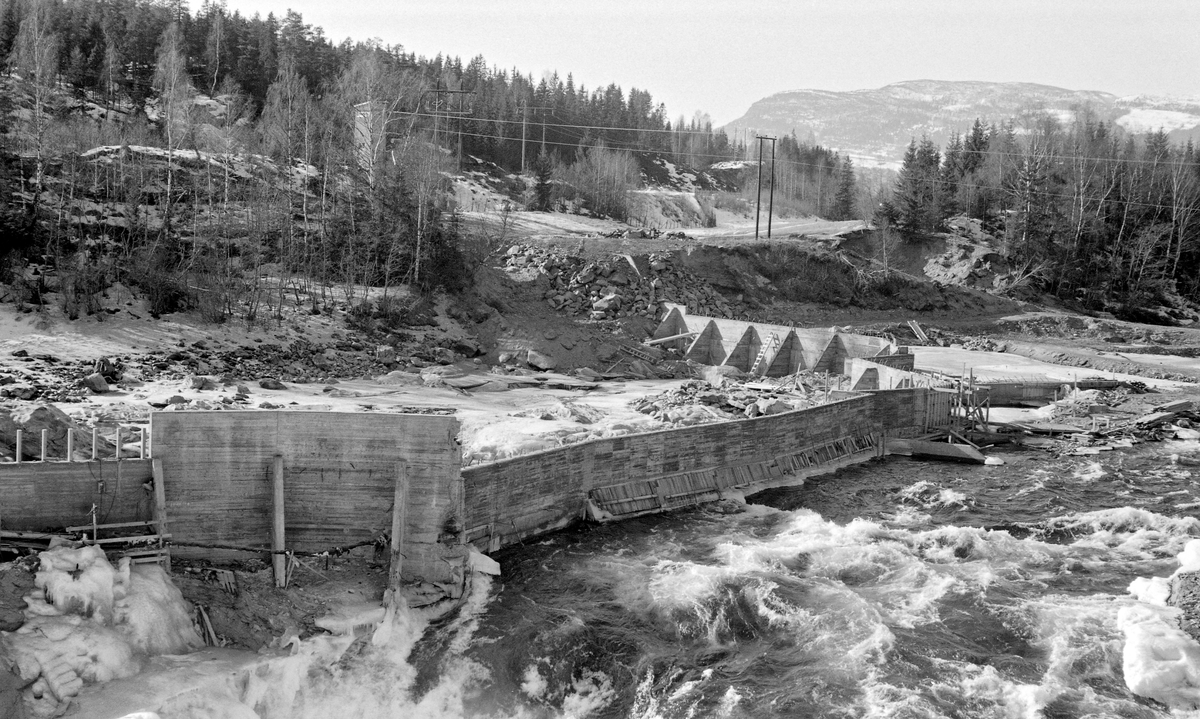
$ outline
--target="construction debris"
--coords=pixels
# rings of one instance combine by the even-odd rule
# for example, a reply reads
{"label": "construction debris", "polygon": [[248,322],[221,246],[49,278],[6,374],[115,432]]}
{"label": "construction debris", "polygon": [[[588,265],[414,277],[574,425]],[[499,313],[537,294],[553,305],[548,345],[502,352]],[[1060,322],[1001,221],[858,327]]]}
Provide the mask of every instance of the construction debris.
{"label": "construction debris", "polygon": [[544,275],[550,280],[550,287],[543,296],[555,310],[574,315],[588,315],[591,319],[600,320],[637,316],[655,319],[659,304],[664,301],[675,302],[688,306],[694,313],[722,317],[733,317],[731,304],[706,282],[687,271],[673,268],[668,254],[650,254],[643,266],[622,255],[603,261],[592,261],[533,245],[513,245],[506,253],[505,266],[511,272],[534,270]]}

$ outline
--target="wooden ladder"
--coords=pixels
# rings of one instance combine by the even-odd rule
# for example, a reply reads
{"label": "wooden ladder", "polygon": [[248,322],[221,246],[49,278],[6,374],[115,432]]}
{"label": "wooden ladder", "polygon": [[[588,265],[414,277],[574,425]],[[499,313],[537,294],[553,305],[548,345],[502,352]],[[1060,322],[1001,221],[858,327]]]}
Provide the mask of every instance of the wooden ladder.
{"label": "wooden ladder", "polygon": [[617,346],[619,350],[636,358],[647,362],[651,364],[655,364],[654,358],[649,354],[638,349],[622,344]]}
{"label": "wooden ladder", "polygon": [[767,342],[760,349],[749,371],[751,375],[756,374],[759,367],[763,362],[769,351],[778,347],[780,342],[777,332],[772,332],[769,337]]}

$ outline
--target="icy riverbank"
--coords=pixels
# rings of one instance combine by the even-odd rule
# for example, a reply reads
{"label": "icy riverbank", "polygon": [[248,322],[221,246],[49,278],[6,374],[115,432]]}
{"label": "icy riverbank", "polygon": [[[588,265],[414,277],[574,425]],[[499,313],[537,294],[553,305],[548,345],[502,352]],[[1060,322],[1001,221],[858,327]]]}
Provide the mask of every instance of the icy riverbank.
{"label": "icy riverbank", "polygon": [[34,589],[26,598],[25,623],[15,631],[0,633],[0,655],[15,668],[25,708],[32,717],[58,717],[87,684],[103,683],[139,674],[149,656],[184,654],[204,645],[192,624],[192,608],[158,565],[130,565],[128,558],[113,567],[98,546],[52,549],[41,553]]}

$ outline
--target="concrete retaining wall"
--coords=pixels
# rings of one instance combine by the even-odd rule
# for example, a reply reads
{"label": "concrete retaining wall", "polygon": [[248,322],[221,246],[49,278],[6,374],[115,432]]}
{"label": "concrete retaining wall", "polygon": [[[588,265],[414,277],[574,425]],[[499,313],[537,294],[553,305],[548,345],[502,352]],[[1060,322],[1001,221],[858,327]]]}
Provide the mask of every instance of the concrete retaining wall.
{"label": "concrete retaining wall", "polygon": [[[155,459],[162,461],[169,527],[175,542],[271,548],[273,460],[276,454],[283,456],[285,497],[286,548],[298,551],[318,551],[368,541],[391,529],[399,464],[405,465],[408,490],[408,519],[404,536],[404,578],[408,581],[453,582],[452,565],[443,558],[461,554],[460,533],[452,532],[445,543],[438,541],[445,528],[457,526],[461,516],[460,472],[461,454],[456,441],[458,422],[442,416],[347,413],[226,411],[153,413],[151,423]],[[213,549],[178,546],[171,551],[177,556],[213,557],[221,553]]]}
{"label": "concrete retaining wall", "polygon": [[933,390],[919,388],[858,395],[825,405],[772,416],[598,440],[463,469],[467,540],[484,551],[493,551],[527,537],[567,526],[582,517],[589,502],[619,508],[623,514],[657,511],[715,499],[719,490],[733,488],[751,490],[788,482],[878,455],[882,435],[913,436],[950,421],[949,401],[933,395]]}
{"label": "concrete retaining wall", "polygon": [[[151,424],[155,460],[162,463],[168,525],[176,556],[223,557],[219,549],[184,546],[189,543],[271,549],[273,463],[276,454],[283,457],[287,549],[317,551],[368,541],[391,529],[399,464],[405,465],[408,492],[403,563],[405,581],[456,582],[466,541],[488,552],[581,519],[589,507],[621,516],[672,509],[715,499],[725,490],[757,491],[880,455],[884,436],[912,437],[949,422],[951,394],[925,388],[837,394],[839,399],[826,405],[770,416],[598,440],[463,469],[454,418],[423,415],[291,412],[154,412]],[[0,466],[4,528],[33,530],[85,521],[90,504],[136,508],[128,513],[100,515],[105,522],[151,519],[153,495],[142,486],[152,475],[148,460],[98,463],[54,463]],[[96,479],[113,479],[98,498]]]}
{"label": "concrete retaining wall", "polygon": [[150,460],[0,463],[0,529],[18,531],[60,530],[65,527],[91,523],[91,506],[96,505],[98,523],[118,523],[151,520],[153,508],[153,493],[146,485],[152,478]]}

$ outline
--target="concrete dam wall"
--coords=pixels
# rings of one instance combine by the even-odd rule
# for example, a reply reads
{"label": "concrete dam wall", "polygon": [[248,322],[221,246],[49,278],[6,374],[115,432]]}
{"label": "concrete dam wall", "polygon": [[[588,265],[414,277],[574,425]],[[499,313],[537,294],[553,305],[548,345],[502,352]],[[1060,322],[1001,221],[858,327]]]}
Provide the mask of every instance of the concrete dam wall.
{"label": "concrete dam wall", "polygon": [[469,468],[462,470],[467,541],[486,553],[582,519],[590,507],[617,518],[678,508],[718,499],[725,490],[748,492],[791,483],[882,454],[884,436],[913,437],[951,422],[951,396],[925,387],[861,394],[824,405],[770,416],[596,440]]}
{"label": "concrete dam wall", "polygon": [[[460,583],[469,544],[486,553],[587,518],[616,519],[696,505],[732,492],[747,493],[790,483],[883,454],[885,437],[913,437],[950,423],[952,395],[924,387],[863,393],[844,393],[828,404],[769,416],[601,439],[463,469],[454,418],[428,415],[292,412],[164,412],[152,414],[153,459],[96,462],[6,463],[0,466],[0,492],[5,498],[3,528],[37,530],[86,524],[88,509],[100,498],[107,519],[153,519],[174,556],[216,559],[244,558],[250,553],[322,552],[389,539],[394,557],[404,556],[398,581],[447,587]],[[97,478],[107,479],[101,495]]]}

